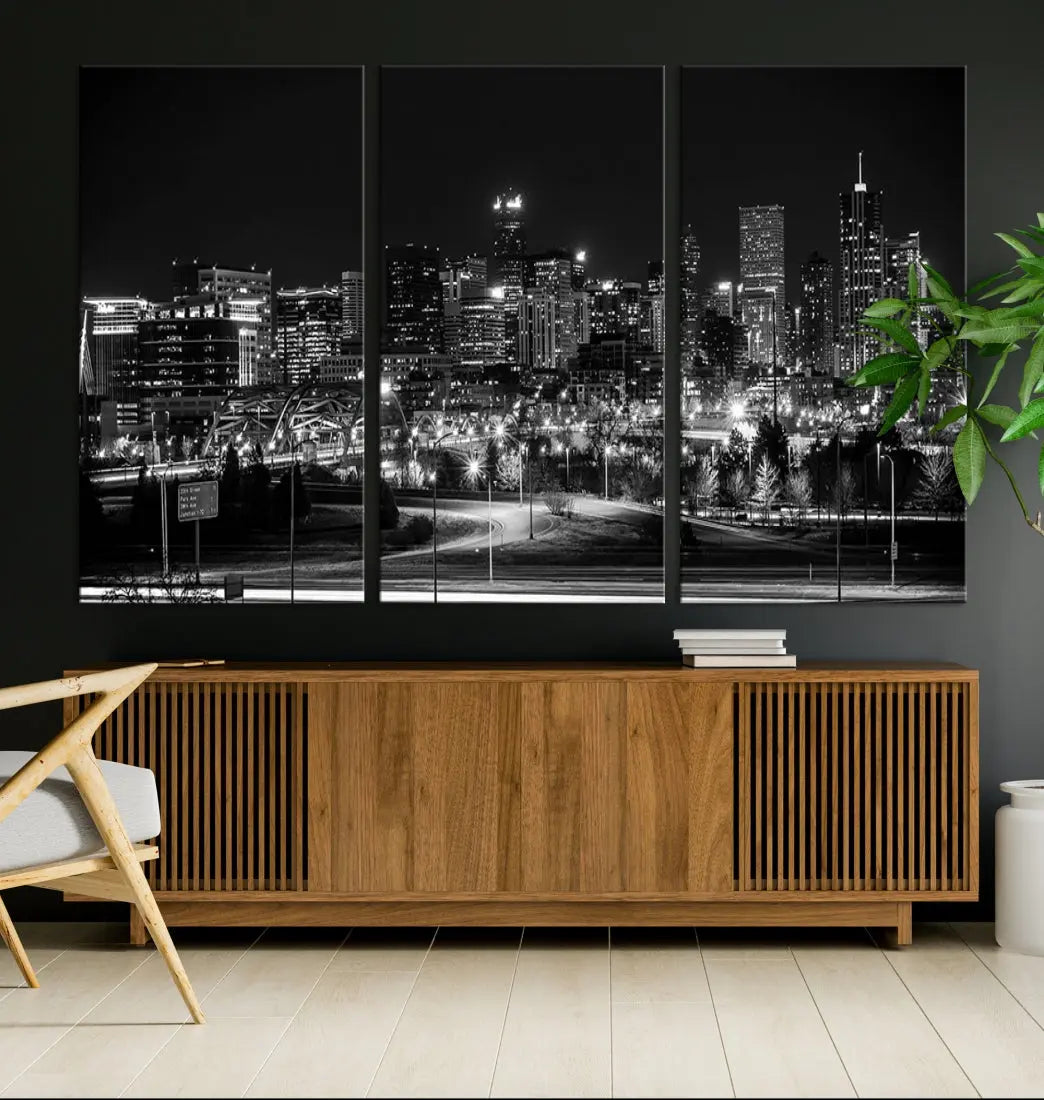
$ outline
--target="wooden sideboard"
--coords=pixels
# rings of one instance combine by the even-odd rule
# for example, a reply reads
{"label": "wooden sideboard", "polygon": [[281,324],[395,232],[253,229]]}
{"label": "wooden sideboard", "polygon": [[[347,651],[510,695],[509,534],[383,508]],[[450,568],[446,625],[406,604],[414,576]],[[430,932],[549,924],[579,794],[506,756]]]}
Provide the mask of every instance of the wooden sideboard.
{"label": "wooden sideboard", "polygon": [[[372,664],[230,665],[160,669],[106,722],[94,746],[101,757],[152,767],[158,778],[163,826],[160,857],[147,872],[170,925],[521,925],[863,925],[896,928],[899,942],[909,942],[914,901],[978,899],[978,673],[955,665],[811,665],[792,670],[695,670],[665,666]],[[67,701],[67,720],[88,700]]]}

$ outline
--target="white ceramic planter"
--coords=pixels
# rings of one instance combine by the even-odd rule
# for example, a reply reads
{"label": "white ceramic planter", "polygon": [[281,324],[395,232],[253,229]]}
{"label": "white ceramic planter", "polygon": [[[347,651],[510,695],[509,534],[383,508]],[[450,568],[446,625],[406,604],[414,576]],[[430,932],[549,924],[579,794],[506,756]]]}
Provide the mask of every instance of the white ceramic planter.
{"label": "white ceramic planter", "polygon": [[1003,806],[997,811],[995,826],[995,938],[1000,946],[1021,954],[1044,956],[1044,779],[1001,783],[1001,790],[1011,795],[1011,804]]}

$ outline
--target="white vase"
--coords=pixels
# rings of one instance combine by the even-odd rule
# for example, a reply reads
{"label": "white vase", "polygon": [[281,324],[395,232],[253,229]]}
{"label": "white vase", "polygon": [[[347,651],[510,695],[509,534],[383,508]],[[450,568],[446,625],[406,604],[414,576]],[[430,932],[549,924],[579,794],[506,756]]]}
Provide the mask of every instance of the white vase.
{"label": "white vase", "polygon": [[1044,779],[1001,783],[1001,790],[1011,795],[1011,804],[1003,806],[997,811],[995,826],[995,939],[1000,946],[1021,954],[1044,956]]}

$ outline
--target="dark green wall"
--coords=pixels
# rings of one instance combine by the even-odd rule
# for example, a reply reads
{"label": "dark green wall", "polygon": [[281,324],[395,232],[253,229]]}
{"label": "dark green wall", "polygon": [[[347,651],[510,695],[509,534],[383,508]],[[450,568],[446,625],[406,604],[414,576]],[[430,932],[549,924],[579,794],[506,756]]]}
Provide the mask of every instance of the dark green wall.
{"label": "dark green wall", "polygon": [[[992,471],[967,526],[968,603],[942,606],[580,606],[576,608],[424,606],[185,608],[79,607],[76,600],[77,69],[80,64],[638,63],[661,64],[919,64],[968,66],[968,273],[972,281],[1008,262],[992,231],[1021,223],[1044,206],[1044,97],[1024,3],[917,5],[889,0],[865,4],[755,0],[732,4],[625,0],[436,4],[429,2],[217,2],[66,4],[10,0],[0,18],[3,142],[3,290],[0,300],[2,415],[0,419],[0,683],[52,677],[64,667],[91,662],[204,653],[232,658],[673,658],[670,629],[682,625],[786,626],[792,649],[803,657],[952,659],[981,669],[983,898],[992,896],[992,815],[999,802],[998,781],[1044,775],[1044,724],[1040,704],[1043,541],[1025,529],[1001,477]],[[37,708],[37,713],[0,716],[0,744],[35,747],[56,728],[57,711]],[[932,139],[932,104],[896,104],[895,121]],[[15,914],[54,909],[49,896],[38,891],[15,898]],[[1028,486],[1034,484],[1034,456],[1027,447],[1016,462]],[[678,198],[668,178],[668,212]]]}

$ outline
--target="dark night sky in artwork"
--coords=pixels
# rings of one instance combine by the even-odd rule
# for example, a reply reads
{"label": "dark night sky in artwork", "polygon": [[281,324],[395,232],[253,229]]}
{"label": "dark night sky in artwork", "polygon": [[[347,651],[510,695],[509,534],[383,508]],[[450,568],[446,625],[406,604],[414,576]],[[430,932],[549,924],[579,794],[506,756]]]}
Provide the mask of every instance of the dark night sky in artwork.
{"label": "dark night sky in artwork", "polygon": [[390,68],[381,71],[382,227],[385,244],[419,243],[437,246],[444,257],[473,252],[490,255],[493,237],[492,201],[500,190],[523,191],[529,251],[586,248],[589,275],[643,281],[650,261],[662,257],[662,201],[663,179],[662,70],[658,68]]}
{"label": "dark night sky in artwork", "polygon": [[683,72],[683,219],[692,226],[700,244],[704,282],[738,278],[738,205],[781,203],[785,206],[785,250],[788,296],[797,305],[800,265],[814,249],[835,262],[835,286],[839,253],[839,192],[850,191],[857,177],[857,154],[863,150],[864,179],[870,190],[882,190],[882,218],[885,236],[901,236],[917,228],[924,257],[956,286],[964,281],[965,161],[964,69],[958,68],[689,68]]}
{"label": "dark night sky in artwork", "polygon": [[81,71],[80,193],[81,289],[85,295],[141,294],[154,300],[170,299],[171,263],[175,257],[272,270],[274,287],[336,283],[342,270],[361,268],[362,187],[361,178],[361,68],[88,68]]}

